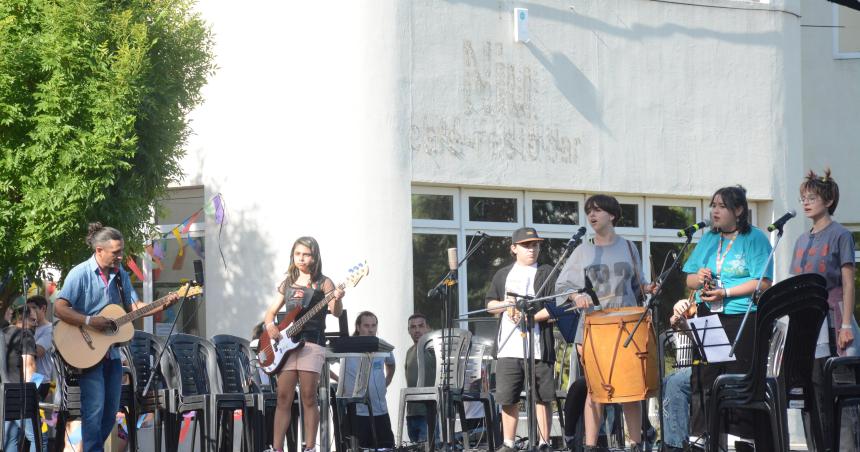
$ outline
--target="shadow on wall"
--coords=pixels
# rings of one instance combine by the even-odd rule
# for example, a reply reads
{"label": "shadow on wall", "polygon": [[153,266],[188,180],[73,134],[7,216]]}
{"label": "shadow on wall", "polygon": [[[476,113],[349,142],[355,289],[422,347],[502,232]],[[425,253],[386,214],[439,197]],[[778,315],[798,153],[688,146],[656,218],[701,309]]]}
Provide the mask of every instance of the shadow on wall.
{"label": "shadow on wall", "polygon": [[[269,281],[269,276],[278,273],[275,267],[275,250],[266,244],[271,241],[260,234],[260,227],[255,218],[246,211],[231,209],[229,202],[229,194],[225,194],[226,218],[219,240],[218,224],[213,223],[206,228],[212,232],[206,235],[212,242],[207,248],[208,271],[213,277],[208,281],[207,300],[211,300],[207,310],[207,333],[211,336],[217,334],[231,334],[250,339],[252,328],[263,319],[263,313],[276,294],[276,287],[269,284],[260,284],[260,280]],[[219,241],[224,258],[223,262],[218,249]],[[213,186],[211,194],[218,193],[217,188]],[[254,205],[249,211],[256,210]]]}
{"label": "shadow on wall", "polygon": [[[668,23],[658,26],[653,26],[634,23],[630,25],[625,24],[620,17],[616,16],[621,26],[616,26],[592,17],[585,16],[568,7],[561,8],[529,3],[516,5],[528,8],[530,17],[537,17],[571,25],[598,33],[603,33],[625,39],[636,40],[659,38],[677,35],[684,35],[699,39],[710,39],[746,45],[776,46],[785,41],[785,36],[777,31],[733,33],[703,28],[694,28],[672,23]],[[497,0],[445,0],[452,4],[463,4],[499,12],[502,7]],[[794,17],[794,13],[763,8],[737,10],[738,15],[753,12],[764,14],[788,14]],[[690,8],[695,6],[679,4],[662,4],[662,8]],[[634,4],[638,2],[623,1],[619,4]],[[708,8],[707,14],[713,14],[713,10]],[[509,8],[512,14],[513,4]]]}
{"label": "shadow on wall", "polygon": [[555,52],[549,57],[531,42],[525,44],[531,53],[552,76],[555,85],[573,107],[592,124],[612,137],[612,133],[607,129],[598,100],[597,88],[576,66],[568,57],[559,52]]}

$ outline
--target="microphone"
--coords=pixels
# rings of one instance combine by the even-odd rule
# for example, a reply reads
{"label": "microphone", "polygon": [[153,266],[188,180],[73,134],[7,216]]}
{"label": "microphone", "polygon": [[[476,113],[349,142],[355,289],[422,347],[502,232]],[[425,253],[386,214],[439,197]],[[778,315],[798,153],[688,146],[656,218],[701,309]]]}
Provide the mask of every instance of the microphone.
{"label": "microphone", "polygon": [[203,265],[201,260],[194,260],[193,263],[195,275],[196,283],[200,285],[204,285],[204,274]]}
{"label": "microphone", "polygon": [[457,270],[458,266],[457,247],[453,248],[448,248],[447,253],[449,270],[453,272]]}
{"label": "microphone", "polygon": [[677,232],[677,236],[680,237],[692,236],[694,234],[700,229],[710,226],[711,223],[710,220],[704,220],[680,230]]}
{"label": "microphone", "polygon": [[582,225],[572,237],[571,240],[576,241],[580,240],[585,234],[586,232],[586,228]]}
{"label": "microphone", "polygon": [[480,237],[485,238],[490,236],[486,233],[481,231],[477,231],[475,235],[476,237]]}
{"label": "microphone", "polygon": [[792,218],[796,216],[796,210],[791,210],[768,226],[767,229],[770,233],[771,232],[778,229],[782,230],[783,226]]}

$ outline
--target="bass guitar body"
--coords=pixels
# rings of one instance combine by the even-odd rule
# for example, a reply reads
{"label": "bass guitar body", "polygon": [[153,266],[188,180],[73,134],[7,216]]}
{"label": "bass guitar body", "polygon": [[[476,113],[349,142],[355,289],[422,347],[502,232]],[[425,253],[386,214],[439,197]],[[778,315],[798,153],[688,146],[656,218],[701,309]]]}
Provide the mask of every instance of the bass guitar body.
{"label": "bass guitar body", "polygon": [[[278,374],[286,363],[289,353],[300,348],[304,345],[304,341],[296,341],[292,338],[285,335],[288,328],[293,324],[301,309],[300,307],[294,309],[287,314],[279,325],[278,328],[281,333],[278,338],[270,338],[265,328],[258,341],[261,345],[258,357],[262,370],[267,374],[271,376]],[[268,343],[268,347],[261,346]]]}

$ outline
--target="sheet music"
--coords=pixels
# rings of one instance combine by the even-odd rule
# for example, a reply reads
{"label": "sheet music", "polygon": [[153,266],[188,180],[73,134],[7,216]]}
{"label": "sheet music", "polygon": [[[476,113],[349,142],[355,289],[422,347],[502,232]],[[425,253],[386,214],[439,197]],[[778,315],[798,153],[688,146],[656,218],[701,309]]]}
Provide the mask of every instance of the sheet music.
{"label": "sheet music", "polygon": [[717,314],[708,316],[688,319],[688,323],[692,326],[695,326],[695,332],[699,343],[701,343],[705,353],[705,358],[708,363],[729,362],[737,360],[734,356],[729,356],[731,349],[731,344]]}

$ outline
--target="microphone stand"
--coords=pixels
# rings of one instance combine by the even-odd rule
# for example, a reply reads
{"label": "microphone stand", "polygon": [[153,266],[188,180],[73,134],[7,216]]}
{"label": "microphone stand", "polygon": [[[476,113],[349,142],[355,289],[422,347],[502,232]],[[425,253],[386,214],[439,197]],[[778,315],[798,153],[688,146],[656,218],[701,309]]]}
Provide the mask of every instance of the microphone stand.
{"label": "microphone stand", "polygon": [[757,305],[761,294],[760,290],[763,278],[766,273],[769,266],[773,259],[775,251],[782,237],[784,225],[780,225],[775,229],[778,231],[774,245],[771,250],[759,277],[754,291],[750,298],[747,308],[729,353],[729,358],[734,356],[735,349],[740,339],[752,308],[753,304]]}
{"label": "microphone stand", "polygon": [[[534,306],[535,297],[519,297],[525,302],[519,307],[520,313],[520,329],[523,342],[524,357],[526,358],[525,392],[527,396],[527,409],[529,450],[533,451],[537,449],[536,439],[538,435],[536,413],[536,386],[533,327],[535,310],[526,308]],[[582,226],[577,233],[573,235],[566,245],[563,254],[555,264],[549,274],[535,293],[536,298],[542,296],[547,285],[560,270],[562,265],[567,259],[576,247],[582,243],[582,237],[586,230]],[[522,335],[523,327],[527,328],[527,335]],[[548,438],[550,432],[545,432]]]}
{"label": "microphone stand", "polygon": [[170,337],[174,332],[175,327],[184,306],[192,281],[188,280],[182,290],[183,295],[180,300],[179,308],[171,326],[171,329],[159,354],[157,359],[154,363],[146,384],[142,392],[142,397],[146,397],[147,394],[161,363],[162,356],[168,347]]}
{"label": "microphone stand", "polygon": [[[443,306],[443,336],[442,355],[443,377],[441,382],[437,382],[441,388],[442,399],[441,404],[444,422],[442,426],[442,438],[445,450],[451,451],[455,449],[453,438],[455,420],[453,414],[453,403],[450,393],[450,374],[451,360],[455,358],[451,357],[452,337],[452,321],[449,311],[453,299],[454,287],[458,282],[458,270],[463,263],[480,248],[486,239],[488,235],[481,235],[480,240],[468,249],[463,259],[459,261],[454,269],[450,269],[444,276],[428,293],[428,298],[439,296],[444,299]],[[428,432],[428,439],[435,436],[435,432]],[[444,286],[444,298],[441,291]]]}
{"label": "microphone stand", "polygon": [[[653,319],[657,319],[659,303],[658,297],[662,294],[665,281],[679,265],[681,259],[692,240],[694,234],[688,234],[686,239],[679,253],[677,254],[670,267],[656,278],[657,289],[655,293],[647,300],[645,309],[625,341],[623,345],[626,349],[632,340],[637,330],[640,326],[646,315],[651,314]],[[660,395],[657,399],[659,416],[659,427],[661,438],[661,448],[664,447],[662,439],[665,435],[663,405],[663,384],[665,373],[663,362],[663,356],[658,356],[659,360],[657,364]],[[643,444],[646,436],[643,431]],[[639,280],[636,284],[640,284]]]}

